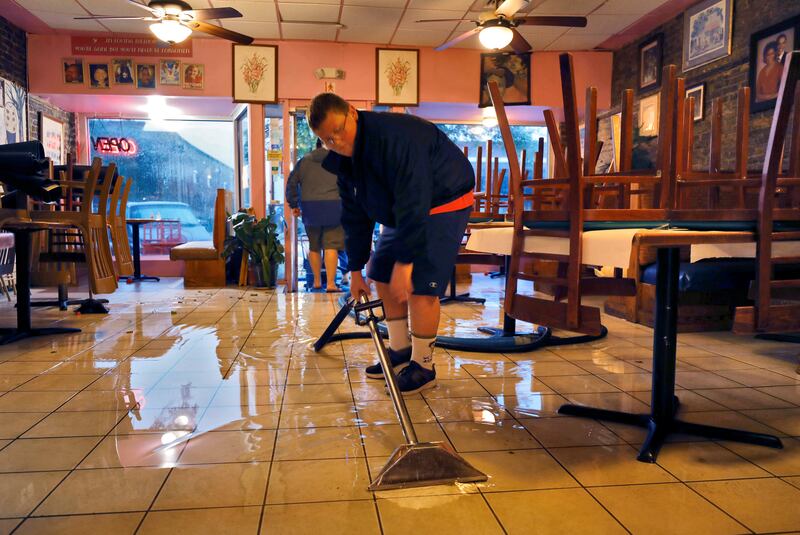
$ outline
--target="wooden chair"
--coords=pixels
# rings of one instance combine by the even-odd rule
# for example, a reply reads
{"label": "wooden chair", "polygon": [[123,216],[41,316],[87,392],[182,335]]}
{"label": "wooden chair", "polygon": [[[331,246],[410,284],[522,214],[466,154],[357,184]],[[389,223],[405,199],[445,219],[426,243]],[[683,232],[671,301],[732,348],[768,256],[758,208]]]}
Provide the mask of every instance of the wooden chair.
{"label": "wooden chair", "polygon": [[115,182],[112,193],[108,216],[109,227],[112,239],[114,258],[118,277],[125,277],[133,275],[134,271],[133,263],[127,230],[126,211],[129,194],[132,186],[133,179],[119,176]]}

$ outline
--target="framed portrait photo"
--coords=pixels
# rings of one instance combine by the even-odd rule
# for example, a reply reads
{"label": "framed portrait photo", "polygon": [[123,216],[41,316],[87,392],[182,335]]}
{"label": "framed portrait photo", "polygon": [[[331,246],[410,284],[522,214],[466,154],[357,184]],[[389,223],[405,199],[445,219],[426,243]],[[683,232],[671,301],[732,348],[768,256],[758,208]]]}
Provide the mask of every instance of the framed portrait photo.
{"label": "framed portrait photo", "polygon": [[157,73],[155,64],[147,63],[136,64],[136,86],[140,89],[156,89],[156,79]]}
{"label": "framed portrait photo", "polygon": [[112,59],[113,81],[114,85],[134,85],[134,69],[132,59]]}
{"label": "framed portrait photo", "polygon": [[751,89],[751,111],[762,111],[774,107],[779,89],[787,54],[798,46],[800,39],[800,17],[795,17],[752,34],[750,40],[749,84]]}
{"label": "framed portrait photo", "polygon": [[159,85],[168,85],[179,86],[181,82],[181,67],[179,60],[166,59],[168,60],[160,60],[159,65]]}
{"label": "framed portrait photo", "polygon": [[255,103],[277,103],[278,73],[278,47],[274,45],[233,45],[233,68],[232,77],[234,102]]}
{"label": "framed portrait photo", "polygon": [[687,71],[714,61],[729,55],[731,51],[731,41],[733,10],[733,0],[705,0],[685,11],[684,16],[683,57],[683,71]]}
{"label": "framed portrait photo", "polygon": [[64,123],[43,113],[39,112],[38,116],[39,122],[39,140],[44,147],[45,156],[51,159],[54,165],[62,165],[66,163],[65,150]]}
{"label": "framed portrait photo", "polygon": [[492,104],[488,89],[488,82],[493,81],[497,82],[505,106],[518,105],[529,105],[531,101],[530,94],[530,73],[531,53],[519,54],[502,52],[500,53],[487,53],[481,54],[480,86],[479,107],[483,108]]}
{"label": "framed portrait photo", "polygon": [[191,63],[181,63],[181,86],[185,89],[204,89],[204,81],[205,73],[203,64]]}
{"label": "framed portrait photo", "polygon": [[62,58],[63,80],[64,84],[69,84],[84,85],[84,66],[82,58]]}
{"label": "framed portrait photo", "polygon": [[703,120],[705,82],[689,88],[685,91],[685,98],[694,97],[693,121]]}
{"label": "framed portrait photo", "polygon": [[401,106],[417,106],[419,102],[419,49],[389,49],[377,48],[376,53],[376,104],[380,105]]}
{"label": "framed portrait photo", "polygon": [[663,57],[663,34],[659,34],[649,40],[639,45],[639,79],[638,88],[640,92],[645,92],[659,87],[661,82],[661,76]]}
{"label": "framed portrait photo", "polygon": [[657,136],[659,132],[659,121],[660,95],[658,93],[639,100],[639,114],[638,119],[639,135],[643,137],[648,137]]}
{"label": "framed portrait photo", "polygon": [[90,88],[97,89],[109,89],[109,81],[111,69],[110,64],[106,63],[88,63],[89,81]]}

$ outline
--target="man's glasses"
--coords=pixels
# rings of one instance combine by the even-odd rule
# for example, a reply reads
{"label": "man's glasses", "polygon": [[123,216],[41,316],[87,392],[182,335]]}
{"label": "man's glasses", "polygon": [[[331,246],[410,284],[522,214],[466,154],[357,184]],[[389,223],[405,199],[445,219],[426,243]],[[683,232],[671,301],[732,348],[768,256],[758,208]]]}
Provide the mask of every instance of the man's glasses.
{"label": "man's glasses", "polygon": [[347,121],[349,113],[345,115],[345,119],[340,127],[334,130],[328,138],[324,140],[325,144],[329,147],[334,146],[340,141],[346,127]]}

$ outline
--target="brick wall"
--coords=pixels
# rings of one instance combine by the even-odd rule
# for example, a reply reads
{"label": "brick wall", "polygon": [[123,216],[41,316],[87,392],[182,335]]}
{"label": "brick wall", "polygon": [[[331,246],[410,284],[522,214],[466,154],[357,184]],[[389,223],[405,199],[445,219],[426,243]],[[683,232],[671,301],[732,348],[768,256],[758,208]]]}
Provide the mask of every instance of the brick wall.
{"label": "brick wall", "polygon": [[75,113],[65,111],[34,95],[29,95],[28,106],[28,121],[29,139],[39,139],[39,112],[65,123],[65,132],[66,154],[75,154],[76,150],[76,118]]}
{"label": "brick wall", "polygon": [[[640,39],[627,45],[614,53],[612,84],[612,106],[619,107],[622,91],[627,88],[637,89],[639,53],[638,46],[659,32],[664,34],[664,65],[675,64],[678,68],[678,75],[686,77],[686,88],[705,82],[704,119],[694,123],[694,169],[707,169],[708,162],[711,101],[716,98],[723,98],[723,120],[722,161],[724,169],[732,169],[735,159],[736,100],[738,88],[748,84],[749,71],[750,35],[758,31],[800,14],[800,0],[734,0],[734,11],[731,55],[682,74],[683,15],[678,16]],[[750,115],[750,141],[748,161],[750,169],[761,170],[772,116],[772,109]],[[657,144],[653,139],[637,139],[634,146],[635,156],[645,161],[653,161]],[[658,90],[636,95],[634,107],[634,125],[638,124],[638,99],[653,94]]]}

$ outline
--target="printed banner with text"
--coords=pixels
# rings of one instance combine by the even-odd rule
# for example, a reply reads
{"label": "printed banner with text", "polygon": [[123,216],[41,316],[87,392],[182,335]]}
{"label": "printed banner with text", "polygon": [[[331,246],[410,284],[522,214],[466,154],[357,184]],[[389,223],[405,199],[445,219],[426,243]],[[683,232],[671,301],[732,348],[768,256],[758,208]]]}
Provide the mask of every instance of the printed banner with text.
{"label": "printed banner with text", "polygon": [[154,38],[140,37],[105,37],[71,36],[72,55],[79,56],[127,56],[150,57],[192,57],[192,41],[190,40],[171,46],[163,46],[162,42]]}

